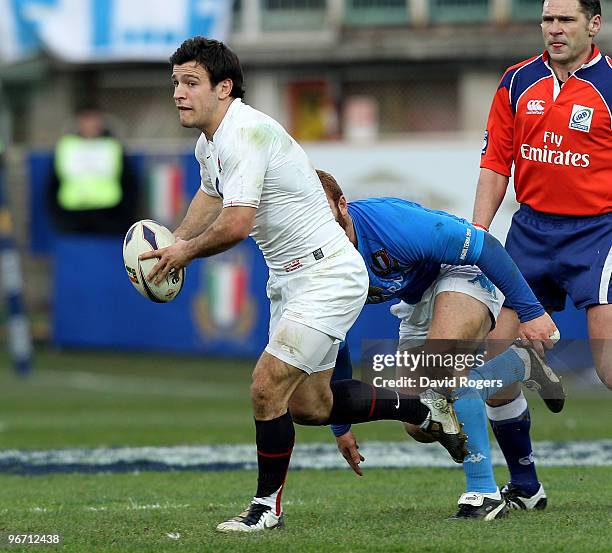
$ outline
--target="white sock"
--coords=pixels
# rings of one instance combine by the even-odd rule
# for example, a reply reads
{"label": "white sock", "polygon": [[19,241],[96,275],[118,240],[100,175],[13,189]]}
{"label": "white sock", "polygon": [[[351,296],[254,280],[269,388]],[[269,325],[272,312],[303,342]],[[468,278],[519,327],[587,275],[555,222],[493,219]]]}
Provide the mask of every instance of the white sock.
{"label": "white sock", "polygon": [[280,501],[278,501],[279,496],[282,492],[283,486],[282,486],[270,495],[265,497],[254,497],[253,502],[271,507],[274,513],[278,516],[281,514],[282,510],[280,505]]}
{"label": "white sock", "polygon": [[502,421],[517,418],[523,414],[528,407],[526,399],[522,391],[514,400],[507,404],[493,407],[487,404],[486,405],[486,410],[488,418],[493,421]]}

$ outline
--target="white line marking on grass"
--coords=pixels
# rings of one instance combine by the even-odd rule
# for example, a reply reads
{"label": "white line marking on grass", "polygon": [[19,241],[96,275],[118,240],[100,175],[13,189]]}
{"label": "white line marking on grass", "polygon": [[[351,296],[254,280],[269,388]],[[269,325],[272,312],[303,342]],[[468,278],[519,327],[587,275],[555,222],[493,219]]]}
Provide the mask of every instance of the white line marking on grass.
{"label": "white line marking on grass", "polygon": [[[34,451],[6,450],[0,452],[0,473],[33,474],[44,474],[52,472],[123,472],[181,470],[222,470],[255,469],[257,462],[254,445],[231,445],[159,447],[128,447],[85,449],[66,449]],[[366,459],[363,467],[368,468],[457,467],[438,444],[419,444],[412,442],[366,442],[361,449]],[[612,440],[557,442],[535,442],[534,447],[539,467],[561,466],[612,466]],[[329,469],[346,468],[345,461],[339,454],[335,445],[314,443],[297,445],[290,464],[295,469]],[[493,464],[500,466],[505,464],[500,451],[496,446],[493,450]]]}
{"label": "white line marking on grass", "polygon": [[106,392],[114,394],[166,396],[196,398],[233,398],[236,394],[236,387],[210,383],[204,383],[196,381],[158,378],[99,374],[80,371],[63,371],[46,369],[38,371],[30,380],[32,384],[46,387],[82,390],[96,392]]}
{"label": "white line marking on grass", "polygon": [[154,504],[148,505],[144,504],[142,505],[138,504],[134,504],[129,507],[130,510],[153,510],[165,508],[158,504]]}
{"label": "white line marking on grass", "polygon": [[188,504],[172,504],[167,502],[163,504],[156,503],[154,504],[142,504],[138,502],[132,498],[128,498],[130,505],[127,510],[146,510],[169,509],[179,509],[188,508],[191,506]]}

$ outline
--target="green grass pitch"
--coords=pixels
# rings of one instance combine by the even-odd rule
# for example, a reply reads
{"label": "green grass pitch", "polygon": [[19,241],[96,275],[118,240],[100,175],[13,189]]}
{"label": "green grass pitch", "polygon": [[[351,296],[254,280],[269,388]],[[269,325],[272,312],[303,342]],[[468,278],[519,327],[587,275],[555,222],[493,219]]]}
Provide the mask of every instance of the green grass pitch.
{"label": "green grass pitch", "polygon": [[[252,536],[226,536],[214,534],[216,523],[241,511],[254,492],[256,474],[251,471],[205,472],[149,472],[118,474],[53,474],[41,476],[0,475],[0,549],[7,547],[6,533],[61,533],[64,541],[61,546],[46,546],[44,550],[143,552],[154,551],[223,552],[244,551],[401,552],[547,552],[590,553],[612,551],[612,467],[540,468],[539,474],[549,494],[549,510],[536,513],[513,513],[508,519],[489,523],[447,521],[464,486],[460,469],[367,469],[362,479],[347,470],[291,471],[284,497],[287,522],[285,530]],[[90,353],[62,354],[45,351],[38,356],[36,373],[22,382],[7,369],[0,370],[0,448],[37,449],[76,447],[251,443],[254,433],[248,395],[250,367],[249,363],[160,356]],[[551,415],[537,398],[530,395],[534,440],[593,440],[611,437],[612,396],[607,392],[574,390],[562,415]],[[406,439],[396,423],[361,424],[356,431],[361,441]],[[327,429],[297,428],[298,442],[331,442]],[[499,484],[505,482],[506,470],[496,470]],[[30,550],[34,547],[12,547],[8,550]],[[0,356],[0,366],[7,367],[7,359]]]}

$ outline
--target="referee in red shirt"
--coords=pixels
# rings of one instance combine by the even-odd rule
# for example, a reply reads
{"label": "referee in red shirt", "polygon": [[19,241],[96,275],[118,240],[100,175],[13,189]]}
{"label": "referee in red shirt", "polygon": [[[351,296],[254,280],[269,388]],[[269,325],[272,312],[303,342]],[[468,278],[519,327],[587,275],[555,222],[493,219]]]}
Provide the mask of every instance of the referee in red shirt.
{"label": "referee in red shirt", "polygon": [[[474,210],[474,223],[487,229],[504,197],[513,166],[516,197],[521,206],[514,216],[505,246],[541,303],[548,311],[563,310],[568,293],[577,308],[586,308],[591,345],[599,378],[612,390],[612,216],[612,60],[602,54],[592,41],[602,27],[600,0],[544,0],[541,24],[545,46],[544,53],[509,68],[503,76],[493,101],[486,130]],[[530,422],[527,402],[518,386],[515,397],[492,401],[487,410],[495,434],[510,468],[511,481],[502,490],[512,507],[524,509],[543,509],[548,500],[536,474],[529,434]],[[514,311],[504,307],[490,338],[501,340],[515,339],[519,322]]]}

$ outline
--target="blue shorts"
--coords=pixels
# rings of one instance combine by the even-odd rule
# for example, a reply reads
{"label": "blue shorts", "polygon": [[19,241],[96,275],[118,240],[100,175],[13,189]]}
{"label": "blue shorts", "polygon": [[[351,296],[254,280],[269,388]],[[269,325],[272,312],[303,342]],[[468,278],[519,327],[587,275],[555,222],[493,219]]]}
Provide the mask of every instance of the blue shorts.
{"label": "blue shorts", "polygon": [[522,204],[515,214],[504,246],[519,268],[541,304],[548,310],[563,311],[568,293],[577,309],[595,305],[612,303],[611,277],[612,273],[612,213],[590,217],[577,217],[553,215],[538,212]]}

